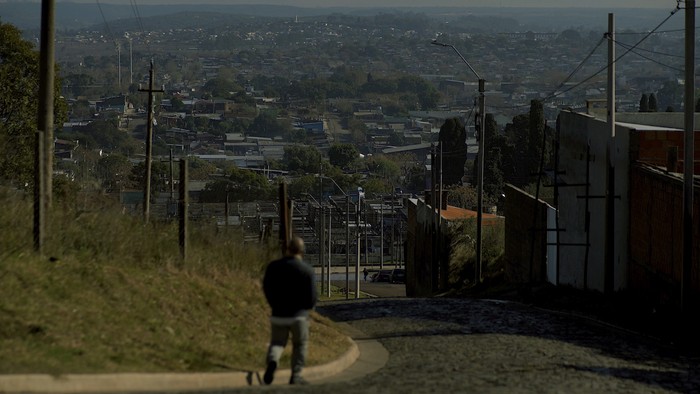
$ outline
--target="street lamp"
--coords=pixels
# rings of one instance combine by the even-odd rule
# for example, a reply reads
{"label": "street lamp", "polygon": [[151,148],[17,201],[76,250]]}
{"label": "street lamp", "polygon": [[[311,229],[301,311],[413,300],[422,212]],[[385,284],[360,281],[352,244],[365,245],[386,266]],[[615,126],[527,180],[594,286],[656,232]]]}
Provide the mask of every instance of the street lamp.
{"label": "street lamp", "polygon": [[477,282],[481,282],[482,270],[482,237],[483,185],[484,163],[485,150],[484,146],[485,142],[485,80],[479,76],[479,75],[469,63],[453,45],[439,42],[435,39],[431,43],[439,46],[452,48],[455,52],[468,67],[471,72],[478,78],[480,128],[478,138],[479,145],[477,183],[477,218],[476,251],[476,261],[475,274]]}

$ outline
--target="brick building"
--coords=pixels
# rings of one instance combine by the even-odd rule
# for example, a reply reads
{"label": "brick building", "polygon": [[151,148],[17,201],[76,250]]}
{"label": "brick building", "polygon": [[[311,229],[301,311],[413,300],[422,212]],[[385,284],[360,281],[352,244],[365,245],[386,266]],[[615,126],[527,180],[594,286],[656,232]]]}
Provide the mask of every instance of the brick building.
{"label": "brick building", "polygon": [[[658,302],[677,304],[680,291],[682,255],[683,185],[682,181],[684,138],[682,113],[617,113],[616,136],[612,151],[608,150],[610,133],[606,120],[587,114],[563,111],[559,118],[560,149],[558,225],[559,245],[556,271],[559,284],[566,284],[578,288],[602,291],[610,284],[615,291],[630,289],[642,293]],[[694,295],[700,295],[700,199],[700,133],[696,131],[695,142],[694,233],[691,281]],[[613,154],[614,174],[613,233],[608,230],[606,199],[609,151]],[[611,247],[612,239],[612,265],[606,265],[606,249]],[[700,119],[696,114],[696,125]]]}

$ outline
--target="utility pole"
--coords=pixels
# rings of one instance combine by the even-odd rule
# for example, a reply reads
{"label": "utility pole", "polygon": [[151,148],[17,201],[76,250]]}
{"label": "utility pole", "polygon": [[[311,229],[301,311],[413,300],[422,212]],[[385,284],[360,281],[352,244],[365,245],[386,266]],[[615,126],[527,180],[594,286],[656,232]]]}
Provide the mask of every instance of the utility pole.
{"label": "utility pole", "polygon": [[449,266],[448,257],[443,254],[443,246],[442,219],[441,210],[442,212],[443,192],[443,143],[439,142],[439,172],[438,209],[437,227],[438,241],[438,260],[440,269],[439,270],[441,274],[440,281],[440,286],[443,291],[447,289],[449,285],[449,274],[448,276]]}
{"label": "utility pole", "polygon": [[116,48],[118,53],[118,64],[117,62],[118,68],[118,87],[121,92],[121,43],[117,42],[116,44]]}
{"label": "utility pole", "polygon": [[332,250],[332,206],[329,206],[328,213],[328,258],[327,281],[327,295],[329,299],[331,296],[331,282]]}
{"label": "utility pole", "polygon": [[[174,182],[174,170],[173,153],[173,149],[171,148],[169,153],[170,173],[170,194],[171,204],[173,200],[174,202],[174,195],[175,191]],[[227,197],[228,199],[228,195],[227,193]]]}
{"label": "utility pole", "polygon": [[320,220],[317,221],[319,253],[318,258],[321,271],[321,293],[325,292],[324,291],[324,255],[325,241],[324,237],[325,227],[325,211],[323,207],[323,180],[322,176],[318,178],[320,183],[319,196],[319,200],[318,202],[319,206]]}
{"label": "utility pole", "polygon": [[432,208],[432,220],[430,221],[432,229],[431,234],[431,248],[430,271],[431,280],[430,280],[432,292],[436,294],[439,284],[439,275],[438,240],[437,217],[439,213],[437,206],[437,193],[436,193],[438,173],[438,166],[436,148],[434,144],[431,144],[431,181],[430,204]]}
{"label": "utility pole", "polygon": [[381,197],[380,218],[380,270],[384,268],[384,205],[385,201],[384,200],[384,196]]}
{"label": "utility pole", "polygon": [[690,317],[691,308],[690,303],[691,296],[693,257],[693,208],[694,188],[693,184],[694,172],[694,139],[695,75],[695,12],[696,0],[685,0],[685,91],[684,112],[685,116],[684,127],[685,136],[684,141],[684,159],[683,236],[683,254],[681,293],[681,310]]}
{"label": "utility pole", "polygon": [[188,166],[186,157],[180,160],[179,208],[178,207],[179,223],[179,244],[183,264],[186,260],[188,251],[188,208],[189,203],[188,188]]}
{"label": "utility pole", "polygon": [[395,199],[395,190],[392,190],[391,209],[391,246],[390,250],[391,264],[395,264],[395,252],[394,248],[395,236],[395,209],[394,205]]}
{"label": "utility pole", "polygon": [[[482,237],[483,215],[483,180],[484,174],[485,152],[485,80],[481,78],[476,73],[478,80],[479,100],[480,132],[478,144],[479,145],[478,158],[478,164],[477,203],[477,219],[476,250],[475,279],[476,283],[482,282]],[[467,62],[462,58],[465,63]]]}
{"label": "utility pole", "polygon": [[154,118],[153,109],[153,93],[158,92],[163,92],[163,89],[154,90],[154,67],[153,62],[151,60],[149,74],[149,89],[139,89],[140,92],[148,92],[148,106],[146,146],[145,178],[143,211],[144,217],[144,221],[148,224],[150,213],[150,199],[151,195],[150,191],[151,181],[152,154],[153,132],[153,122]]}
{"label": "utility pole", "polygon": [[614,14],[610,13],[608,16],[608,52],[607,121],[609,129],[609,135],[606,154],[607,156],[606,191],[605,195],[606,203],[605,251],[604,274],[604,293],[607,295],[612,295],[615,288],[614,268],[615,264],[615,179],[616,143],[616,132],[615,125],[616,117],[615,98],[616,94],[615,89],[615,33]]}
{"label": "utility pole", "polygon": [[324,282],[325,274],[325,263],[324,259],[325,253],[325,225],[325,210],[321,200],[319,203],[319,208],[320,220],[317,221],[317,225],[319,237],[318,243],[319,247],[319,263],[321,270],[321,293],[325,292],[325,280]]}
{"label": "utility pole", "polygon": [[349,212],[350,204],[350,198],[348,194],[345,195],[346,201],[346,242],[345,246],[346,256],[346,284],[345,289],[346,299],[349,299],[349,276],[350,254],[350,250],[349,252],[350,244],[350,233],[349,229],[350,219],[350,210]]}
{"label": "utility pole", "polygon": [[457,49],[453,45],[443,43],[433,40],[431,44],[446,47],[450,47],[456,53],[478,80],[479,104],[479,117],[480,129],[478,143],[479,147],[477,161],[477,214],[476,245],[475,283],[480,283],[482,280],[482,233],[483,211],[483,183],[485,148],[485,119],[486,115],[485,110],[485,81],[476,71]]}
{"label": "utility pole", "polygon": [[36,133],[35,148],[35,174],[34,197],[34,249],[41,253],[46,233],[46,213],[52,204],[53,144],[54,102],[54,15],[55,5],[54,0],[42,0],[42,23],[40,49],[40,73],[38,121],[38,129]]}
{"label": "utility pole", "polygon": [[361,198],[358,192],[358,201],[356,205],[356,251],[357,255],[356,259],[355,276],[355,298],[358,299],[360,298],[360,275],[361,253],[361,248],[360,243],[361,239],[360,226],[360,216]]}

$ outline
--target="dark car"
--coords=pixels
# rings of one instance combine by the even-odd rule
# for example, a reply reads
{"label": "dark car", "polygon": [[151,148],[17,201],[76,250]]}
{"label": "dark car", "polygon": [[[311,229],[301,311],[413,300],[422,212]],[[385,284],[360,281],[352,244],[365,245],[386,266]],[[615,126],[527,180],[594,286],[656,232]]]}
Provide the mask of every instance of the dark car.
{"label": "dark car", "polygon": [[391,277],[390,279],[391,283],[405,283],[405,269],[393,269],[391,272]]}
{"label": "dark car", "polygon": [[380,271],[373,275],[371,281],[374,282],[391,282],[392,277],[391,274],[391,270],[380,270]]}

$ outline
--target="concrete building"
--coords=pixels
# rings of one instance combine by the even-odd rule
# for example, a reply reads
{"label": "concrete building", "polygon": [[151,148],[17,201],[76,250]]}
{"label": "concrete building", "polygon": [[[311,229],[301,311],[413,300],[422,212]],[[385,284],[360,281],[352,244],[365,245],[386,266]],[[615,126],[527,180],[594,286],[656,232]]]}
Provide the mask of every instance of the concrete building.
{"label": "concrete building", "polygon": [[[664,296],[657,294],[657,298],[675,298],[679,293],[679,271],[681,257],[677,251],[682,237],[679,211],[678,192],[668,198],[649,198],[650,191],[674,188],[675,179],[682,178],[683,164],[673,157],[683,158],[683,113],[618,113],[614,142],[610,138],[610,129],[605,119],[594,115],[564,111],[559,116],[559,136],[558,221],[550,220],[559,230],[559,250],[548,251],[547,264],[556,264],[554,273],[558,284],[604,292],[607,279],[615,292],[632,288],[642,292],[659,292],[658,282],[669,282]],[[608,167],[609,153],[614,167],[614,228],[608,227],[605,196],[608,189]],[[698,220],[695,220],[693,289],[700,291],[698,239]],[[698,211],[698,175],[700,171],[700,142],[696,131],[695,144],[695,210]],[[613,247],[612,265],[606,265],[606,248]],[[650,180],[649,171],[656,172],[656,180]],[[642,209],[630,209],[640,205],[640,201],[645,201]],[[673,193],[659,192],[659,196],[671,196]],[[696,113],[696,126],[700,120]]]}

